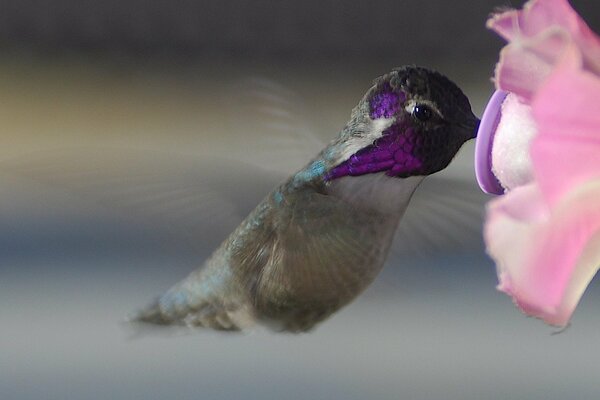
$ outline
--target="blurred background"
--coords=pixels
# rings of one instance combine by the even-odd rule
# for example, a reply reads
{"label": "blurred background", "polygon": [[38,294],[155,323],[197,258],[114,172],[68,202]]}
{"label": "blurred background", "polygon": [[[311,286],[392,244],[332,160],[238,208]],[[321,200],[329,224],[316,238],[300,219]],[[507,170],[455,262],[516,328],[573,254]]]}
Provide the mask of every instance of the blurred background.
{"label": "blurred background", "polygon": [[[339,130],[374,78],[402,64],[422,64],[439,70],[461,85],[479,116],[493,89],[490,79],[502,41],[484,27],[487,15],[497,7],[520,7],[523,2],[498,0],[244,1],[137,0],[71,1],[0,0],[0,398],[12,399],[529,399],[597,398],[600,388],[597,371],[600,291],[594,282],[584,297],[569,329],[555,336],[553,329],[520,314],[507,297],[495,291],[495,267],[485,254],[480,234],[485,197],[478,192],[472,171],[473,143],[466,145],[452,165],[420,192],[409,222],[426,232],[442,232],[446,240],[405,236],[402,226],[394,249],[379,279],[356,301],[308,334],[296,335],[256,332],[249,335],[177,331],[139,332],[124,323],[125,317],[192,271],[279,180],[300,167]],[[600,4],[594,1],[572,0],[573,5],[596,32],[600,30]]]}

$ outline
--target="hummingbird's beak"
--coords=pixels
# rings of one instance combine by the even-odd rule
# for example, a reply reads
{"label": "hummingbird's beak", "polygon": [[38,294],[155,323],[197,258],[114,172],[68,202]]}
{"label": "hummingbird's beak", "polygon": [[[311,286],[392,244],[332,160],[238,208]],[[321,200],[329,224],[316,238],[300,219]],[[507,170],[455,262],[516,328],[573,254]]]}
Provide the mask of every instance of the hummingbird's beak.
{"label": "hummingbird's beak", "polygon": [[476,138],[480,123],[480,119],[473,115],[473,118],[471,119],[467,122],[459,125],[461,129],[465,132],[466,140],[468,140]]}
{"label": "hummingbird's beak", "polygon": [[481,121],[479,118],[475,117],[474,124],[473,122],[472,134],[471,138],[473,138],[473,139],[477,137],[478,132]]}

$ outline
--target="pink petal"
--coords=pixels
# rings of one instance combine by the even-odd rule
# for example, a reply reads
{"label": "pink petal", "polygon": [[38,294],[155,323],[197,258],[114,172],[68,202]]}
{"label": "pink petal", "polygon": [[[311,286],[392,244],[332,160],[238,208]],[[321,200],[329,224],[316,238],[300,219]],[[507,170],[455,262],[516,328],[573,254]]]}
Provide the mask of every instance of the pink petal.
{"label": "pink petal", "polygon": [[492,202],[488,207],[488,217],[485,229],[485,237],[489,252],[498,265],[499,284],[498,289],[512,296],[516,304],[527,314],[538,317],[553,325],[563,326],[567,324],[582,294],[600,265],[600,181],[595,181],[579,188],[560,202],[550,212],[537,185],[531,184],[517,188]]}
{"label": "pink petal", "polygon": [[495,78],[497,88],[506,91],[515,93],[528,102],[549,76],[558,60],[565,54],[571,43],[567,34],[561,30],[549,30],[542,34],[522,42],[512,43],[504,47],[500,54],[500,60],[496,67]]}
{"label": "pink petal", "polygon": [[581,60],[585,69],[600,76],[600,38],[594,33],[571,7],[567,0],[532,0],[525,5],[523,10],[512,10],[495,15],[487,21],[487,26],[495,31],[510,42],[502,51],[495,75],[497,88],[515,93],[528,101],[544,81],[569,45],[573,45]]}
{"label": "pink petal", "polygon": [[532,104],[532,111],[538,127],[539,133],[532,143],[531,152],[535,178],[551,207],[570,191],[589,180],[600,178],[600,78],[569,63],[562,63],[538,93]]}
{"label": "pink petal", "polygon": [[598,40],[587,25],[573,9],[567,0],[534,0],[526,3],[522,10],[510,10],[493,15],[487,22],[487,27],[495,31],[508,41],[512,41],[522,37],[532,37],[552,26],[560,26],[581,41],[589,41],[590,44]]}

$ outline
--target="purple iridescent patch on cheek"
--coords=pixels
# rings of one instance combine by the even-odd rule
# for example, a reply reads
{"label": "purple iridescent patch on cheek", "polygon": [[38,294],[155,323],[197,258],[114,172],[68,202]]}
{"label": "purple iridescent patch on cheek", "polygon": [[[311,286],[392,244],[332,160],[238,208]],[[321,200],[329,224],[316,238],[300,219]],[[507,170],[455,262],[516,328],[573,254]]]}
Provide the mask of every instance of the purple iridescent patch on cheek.
{"label": "purple iridescent patch on cheek", "polygon": [[346,161],[331,170],[326,176],[326,180],[333,180],[345,176],[355,176],[386,171],[386,175],[391,176],[406,177],[418,174],[423,166],[422,161],[414,154],[419,144],[418,137],[413,129],[396,124],[387,129],[381,138],[376,141],[373,145],[359,151],[353,155]]}
{"label": "purple iridescent patch on cheek", "polygon": [[396,114],[400,106],[405,100],[405,94],[402,92],[394,92],[389,85],[383,87],[382,91],[373,96],[370,102],[370,116],[372,119],[385,118],[389,118]]}

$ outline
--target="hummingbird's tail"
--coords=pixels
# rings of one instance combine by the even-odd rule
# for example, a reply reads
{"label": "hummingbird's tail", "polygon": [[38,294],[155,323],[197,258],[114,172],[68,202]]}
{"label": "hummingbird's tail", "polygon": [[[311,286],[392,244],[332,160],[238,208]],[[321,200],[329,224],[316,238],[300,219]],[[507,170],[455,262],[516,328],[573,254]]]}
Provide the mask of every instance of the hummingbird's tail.
{"label": "hummingbird's tail", "polygon": [[131,322],[138,323],[142,323],[154,325],[180,325],[176,323],[176,321],[161,310],[158,299],[151,304],[137,313],[128,320]]}
{"label": "hummingbird's tail", "polygon": [[228,307],[215,301],[211,302],[206,300],[196,301],[191,304],[182,290],[173,288],[148,306],[131,317],[129,322],[163,326],[174,326],[203,327],[226,331],[239,331],[253,324],[254,318],[252,312],[244,307]]}

